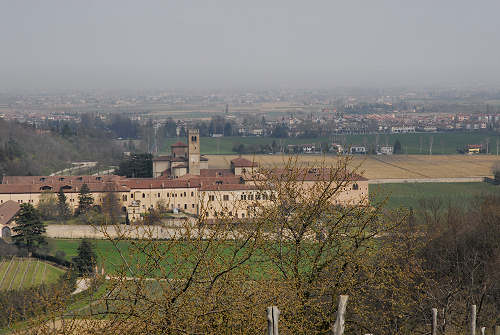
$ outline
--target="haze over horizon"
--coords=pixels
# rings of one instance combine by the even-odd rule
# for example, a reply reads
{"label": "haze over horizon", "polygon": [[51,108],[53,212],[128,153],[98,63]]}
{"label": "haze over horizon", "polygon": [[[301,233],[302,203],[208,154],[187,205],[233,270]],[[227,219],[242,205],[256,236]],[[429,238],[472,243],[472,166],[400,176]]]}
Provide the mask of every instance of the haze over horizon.
{"label": "haze over horizon", "polygon": [[117,1],[14,1],[0,0],[0,90],[27,89],[152,89],[175,88],[330,88],[343,85],[381,87],[390,86],[476,84],[498,85],[500,81],[500,36],[500,2],[491,0],[477,2],[457,0],[405,2],[394,0],[366,1],[230,1]]}

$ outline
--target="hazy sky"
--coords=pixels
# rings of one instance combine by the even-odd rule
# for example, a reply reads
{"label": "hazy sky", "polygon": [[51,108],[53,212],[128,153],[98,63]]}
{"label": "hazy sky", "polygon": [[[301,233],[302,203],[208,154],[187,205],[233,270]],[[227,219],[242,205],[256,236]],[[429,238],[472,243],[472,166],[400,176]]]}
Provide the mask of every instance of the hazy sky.
{"label": "hazy sky", "polygon": [[348,0],[344,1],[284,0],[245,0],[178,0],[174,1],[78,0],[0,0],[0,89],[109,88],[268,88],[272,87],[313,88],[342,86],[425,85],[484,82],[495,84],[500,83],[500,0]]}

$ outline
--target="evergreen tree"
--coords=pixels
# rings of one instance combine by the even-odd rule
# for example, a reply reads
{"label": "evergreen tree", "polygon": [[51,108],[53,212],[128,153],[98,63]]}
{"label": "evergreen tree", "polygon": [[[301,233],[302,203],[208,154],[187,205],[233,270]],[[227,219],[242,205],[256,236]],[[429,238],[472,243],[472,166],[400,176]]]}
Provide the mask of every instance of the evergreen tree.
{"label": "evergreen tree", "polygon": [[33,252],[37,247],[47,244],[43,235],[46,232],[45,227],[41,220],[39,212],[30,203],[25,203],[20,205],[20,210],[15,218],[16,226],[13,227],[13,231],[16,233],[12,238],[15,244],[20,247],[27,249],[29,253]]}
{"label": "evergreen tree", "polygon": [[62,186],[59,190],[58,195],[57,207],[58,211],[58,216],[60,220],[63,220],[69,217],[70,211],[69,207],[66,201],[68,199],[67,198],[64,193]]}
{"label": "evergreen tree", "polygon": [[94,200],[91,194],[87,184],[83,184],[80,190],[78,198],[79,198],[79,203],[77,213],[78,215],[87,213],[91,208],[93,204]]}
{"label": "evergreen tree", "polygon": [[79,254],[73,258],[73,262],[76,268],[80,275],[90,274],[94,272],[94,268],[96,264],[96,255],[93,249],[91,243],[87,239],[83,239],[80,244],[77,250]]}
{"label": "evergreen tree", "polygon": [[402,151],[401,143],[400,143],[399,139],[396,139],[396,140],[393,147],[393,153],[396,154],[400,154]]}
{"label": "evergreen tree", "polygon": [[152,155],[148,153],[138,154],[139,153],[134,153],[120,162],[118,170],[117,169],[116,174],[130,178],[151,178],[153,170],[152,165]]}
{"label": "evergreen tree", "polygon": [[104,196],[102,200],[102,212],[106,218],[108,223],[114,224],[118,222],[120,218],[121,213],[120,212],[120,203],[119,199],[115,193],[112,188],[109,188]]}

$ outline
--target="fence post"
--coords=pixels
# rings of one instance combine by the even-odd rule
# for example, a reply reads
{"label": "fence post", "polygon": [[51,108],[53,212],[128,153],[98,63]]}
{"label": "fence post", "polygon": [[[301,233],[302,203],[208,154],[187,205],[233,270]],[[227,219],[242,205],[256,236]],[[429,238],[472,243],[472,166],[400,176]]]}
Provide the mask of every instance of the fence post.
{"label": "fence post", "polygon": [[481,333],[481,335],[485,335],[485,330],[486,328],[485,327],[481,327],[480,329]]}
{"label": "fence post", "polygon": [[336,335],[343,335],[345,326],[345,317],[346,306],[348,298],[348,295],[340,295],[338,307],[336,320],[334,324],[333,330],[333,334]]}
{"label": "fence post", "polygon": [[437,316],[438,312],[437,308],[432,308],[432,323],[431,334],[433,335],[437,335]]}
{"label": "fence post", "polygon": [[279,316],[280,312],[278,308],[275,306],[270,306],[272,307],[267,307],[267,311],[268,331],[268,335],[279,335],[278,326]]}
{"label": "fence post", "polygon": [[476,305],[472,305],[471,308],[471,335],[476,335]]}

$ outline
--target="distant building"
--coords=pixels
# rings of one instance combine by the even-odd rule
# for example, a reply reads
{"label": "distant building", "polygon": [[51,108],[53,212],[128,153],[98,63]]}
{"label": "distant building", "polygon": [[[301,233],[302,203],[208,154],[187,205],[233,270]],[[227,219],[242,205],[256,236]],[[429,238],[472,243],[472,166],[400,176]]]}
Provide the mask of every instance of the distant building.
{"label": "distant building", "polygon": [[344,149],[342,145],[341,144],[333,143],[332,144],[329,151],[335,153],[339,153],[339,154],[343,153]]}
{"label": "distant building", "polygon": [[304,144],[302,147],[303,154],[304,153],[314,153],[316,150],[316,148],[314,144]]}
{"label": "distant building", "polygon": [[367,150],[365,146],[352,146],[350,149],[350,154],[366,154],[367,152]]}
{"label": "distant building", "polygon": [[382,155],[392,155],[393,153],[393,146],[380,146],[378,149],[378,153]]}
{"label": "distant building", "polygon": [[195,129],[196,130],[189,130],[187,136],[188,144],[179,141],[171,146],[171,155],[167,156],[160,156],[153,158],[153,177],[156,178],[163,176],[177,178],[187,174],[195,175],[199,175],[200,169],[208,169],[208,159],[200,155],[199,131]]}
{"label": "distant building", "polygon": [[482,145],[480,144],[470,144],[468,145],[467,146],[466,153],[471,154],[477,154],[481,153],[482,149]]}
{"label": "distant building", "polygon": [[415,127],[413,126],[399,126],[397,127],[391,127],[391,132],[394,133],[415,133]]}
{"label": "distant building", "polygon": [[8,200],[4,202],[1,199],[2,203],[0,205],[0,238],[7,240],[11,237],[11,224],[13,224],[14,218],[20,209],[20,205],[16,201]]}

